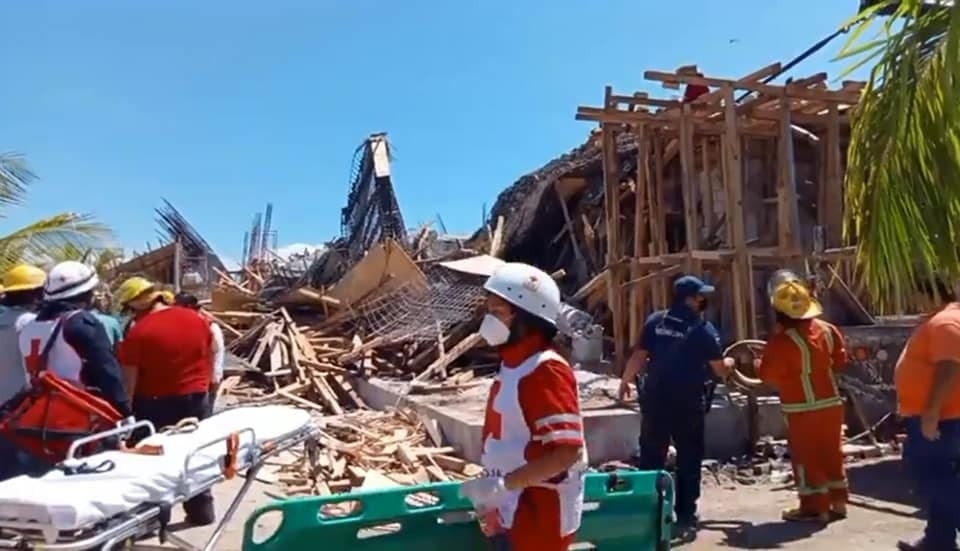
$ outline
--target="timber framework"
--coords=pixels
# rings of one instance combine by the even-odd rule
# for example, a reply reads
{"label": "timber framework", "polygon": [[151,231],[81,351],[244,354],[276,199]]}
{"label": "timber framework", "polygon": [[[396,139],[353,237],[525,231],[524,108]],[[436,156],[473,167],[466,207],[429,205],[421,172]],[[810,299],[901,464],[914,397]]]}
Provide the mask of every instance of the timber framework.
{"label": "timber framework", "polygon": [[605,270],[598,277],[597,288],[605,288],[617,358],[624,358],[628,344],[637,341],[646,311],[667,306],[669,281],[681,271],[709,275],[720,289],[717,313],[726,337],[739,341],[756,335],[765,327],[769,310],[765,290],[768,272],[788,266],[802,271],[811,264],[851,257],[852,248],[842,248],[843,179],[850,113],[857,104],[864,82],[843,82],[839,89],[828,89],[826,72],[776,85],[765,82],[781,72],[781,64],[772,64],[739,79],[706,77],[693,65],[672,72],[646,71],[643,76],[668,88],[684,88],[683,99],[656,99],[643,92],[620,96],[606,86],[603,107],[578,107],[576,119],[599,123],[604,196]]}

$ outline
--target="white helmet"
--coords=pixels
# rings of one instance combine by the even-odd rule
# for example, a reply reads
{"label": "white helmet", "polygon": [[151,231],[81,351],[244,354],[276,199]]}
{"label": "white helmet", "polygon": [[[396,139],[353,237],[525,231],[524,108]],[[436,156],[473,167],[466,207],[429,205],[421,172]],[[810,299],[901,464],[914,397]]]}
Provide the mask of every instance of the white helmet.
{"label": "white helmet", "polygon": [[50,300],[61,300],[71,298],[93,290],[99,286],[99,279],[93,268],[77,261],[67,261],[56,264],[49,272],[45,288],[45,299]]}
{"label": "white helmet", "polygon": [[556,325],[561,303],[560,291],[555,281],[546,273],[539,269],[525,263],[505,263],[496,269],[483,285],[485,290],[505,300],[515,306],[552,324]]}

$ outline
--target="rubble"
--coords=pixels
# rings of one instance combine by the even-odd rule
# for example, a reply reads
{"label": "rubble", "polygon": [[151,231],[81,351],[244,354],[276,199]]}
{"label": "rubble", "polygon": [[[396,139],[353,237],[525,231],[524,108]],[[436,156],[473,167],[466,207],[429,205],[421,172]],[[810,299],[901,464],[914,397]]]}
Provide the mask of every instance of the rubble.
{"label": "rubble", "polygon": [[266,467],[258,476],[261,481],[278,485],[283,493],[279,498],[301,495],[323,495],[399,485],[416,485],[425,483],[467,479],[479,475],[480,467],[456,457],[456,449],[442,446],[437,429],[411,411],[375,412],[366,410],[323,419],[325,429],[316,443],[307,447],[303,454],[285,456]]}

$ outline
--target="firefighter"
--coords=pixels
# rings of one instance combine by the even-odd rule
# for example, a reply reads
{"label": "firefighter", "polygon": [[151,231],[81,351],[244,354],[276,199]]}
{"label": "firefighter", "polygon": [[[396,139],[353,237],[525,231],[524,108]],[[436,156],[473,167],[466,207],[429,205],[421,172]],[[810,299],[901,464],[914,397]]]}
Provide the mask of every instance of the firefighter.
{"label": "firefighter", "polygon": [[[214,350],[213,375],[209,392],[208,403],[211,413],[216,404],[220,385],[222,383],[224,370],[224,356],[225,350],[223,333],[218,324],[212,320],[207,319],[209,326],[213,341]],[[175,296],[175,304],[196,311],[201,315],[199,301],[194,295],[187,293],[181,293]]]}
{"label": "firefighter", "polygon": [[907,437],[903,449],[903,459],[908,471],[914,479],[927,516],[927,522],[923,537],[916,541],[900,541],[897,547],[903,551],[957,550],[957,536],[960,529],[960,424],[960,303],[955,301],[954,293],[941,282],[936,282],[925,289],[930,298],[941,303],[934,314],[915,328],[906,345],[895,368],[895,383],[900,414],[904,421]]}
{"label": "firefighter", "polygon": [[[120,360],[125,372],[136,418],[150,421],[158,428],[174,425],[186,418],[204,419],[209,415],[208,396],[213,370],[213,340],[209,328],[209,322],[190,309],[168,305],[161,290],[144,278],[136,277],[127,280],[117,289],[116,298],[121,306],[133,312],[136,320],[120,345]],[[216,520],[212,494],[207,491],[185,502],[184,507],[187,522],[194,526],[211,524]]]}
{"label": "firefighter", "polygon": [[833,518],[846,518],[848,493],[842,453],[842,427],[844,420],[844,406],[838,390],[835,372],[846,364],[845,342],[839,330],[833,325],[817,318],[822,314],[821,306],[801,279],[787,270],[774,275],[775,284],[771,286],[771,302],[776,316],[777,326],[773,335],[768,341],[758,367],[758,377],[778,391],[788,427],[788,445],[799,496],[799,507],[783,511],[782,518],[787,521],[804,521],[827,522]]}
{"label": "firefighter", "polygon": [[505,263],[486,280],[487,312],[478,331],[485,341],[498,350],[502,364],[488,397],[482,433],[482,462],[486,473],[483,477],[463,483],[461,493],[472,502],[484,520],[485,531],[495,547],[523,551],[559,551],[567,549],[580,525],[586,456],[577,384],[572,368],[549,344],[555,336],[560,299],[559,289],[550,276],[535,267],[518,263]]}
{"label": "firefighter", "polygon": [[728,376],[732,360],[724,359],[718,332],[712,324],[703,318],[709,296],[714,293],[715,288],[690,274],[674,280],[671,308],[650,314],[644,325],[640,341],[628,361],[622,376],[619,393],[622,400],[631,395],[630,386],[635,382],[642,413],[639,467],[645,470],[663,470],[671,439],[677,451],[675,514],[677,530],[682,533],[698,528],[697,501],[700,495],[701,467],[705,450],[705,418],[712,402],[712,392],[717,380]]}
{"label": "firefighter", "polygon": [[93,268],[77,261],[65,261],[51,268],[45,285],[44,296],[45,300],[34,319],[23,326],[19,336],[19,348],[30,376],[34,376],[43,369],[51,371],[62,379],[87,387],[95,388],[123,416],[129,418],[131,411],[119,365],[104,327],[90,310],[94,291],[99,284],[99,278]]}
{"label": "firefighter", "polygon": [[[35,318],[35,311],[43,296],[43,289],[46,279],[46,273],[41,269],[30,265],[22,264],[13,267],[2,276],[4,294],[0,303],[4,307],[0,314],[0,353],[2,360],[0,367],[0,412],[16,403],[15,397],[29,385],[24,359],[19,350],[19,332],[24,325]],[[0,438],[0,480],[4,480],[20,473],[21,467],[28,459],[10,442]]]}
{"label": "firefighter", "polygon": [[43,288],[46,282],[46,274],[41,268],[21,263],[3,274],[2,282],[5,293],[0,303],[6,308],[0,313],[0,352],[2,359],[0,366],[0,409],[16,395],[27,386],[28,380],[23,357],[19,350],[19,333],[23,326],[36,317],[35,311],[43,297]]}

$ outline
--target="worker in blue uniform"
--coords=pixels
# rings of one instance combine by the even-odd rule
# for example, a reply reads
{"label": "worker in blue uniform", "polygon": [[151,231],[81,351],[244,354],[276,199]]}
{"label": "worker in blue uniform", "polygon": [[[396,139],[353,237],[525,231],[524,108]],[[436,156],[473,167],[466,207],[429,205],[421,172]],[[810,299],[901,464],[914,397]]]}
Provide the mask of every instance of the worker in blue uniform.
{"label": "worker in blue uniform", "polygon": [[715,327],[703,318],[708,298],[714,291],[714,287],[693,276],[685,275],[674,281],[672,303],[669,309],[655,312],[648,317],[643,328],[641,338],[628,361],[621,380],[620,395],[623,400],[631,393],[631,386],[635,384],[641,407],[640,468],[644,470],[659,470],[664,468],[671,439],[677,451],[675,481],[675,512],[678,529],[695,529],[697,525],[697,503],[700,493],[701,465],[704,454],[705,418],[717,380],[725,378],[734,362],[723,358],[719,335]]}

